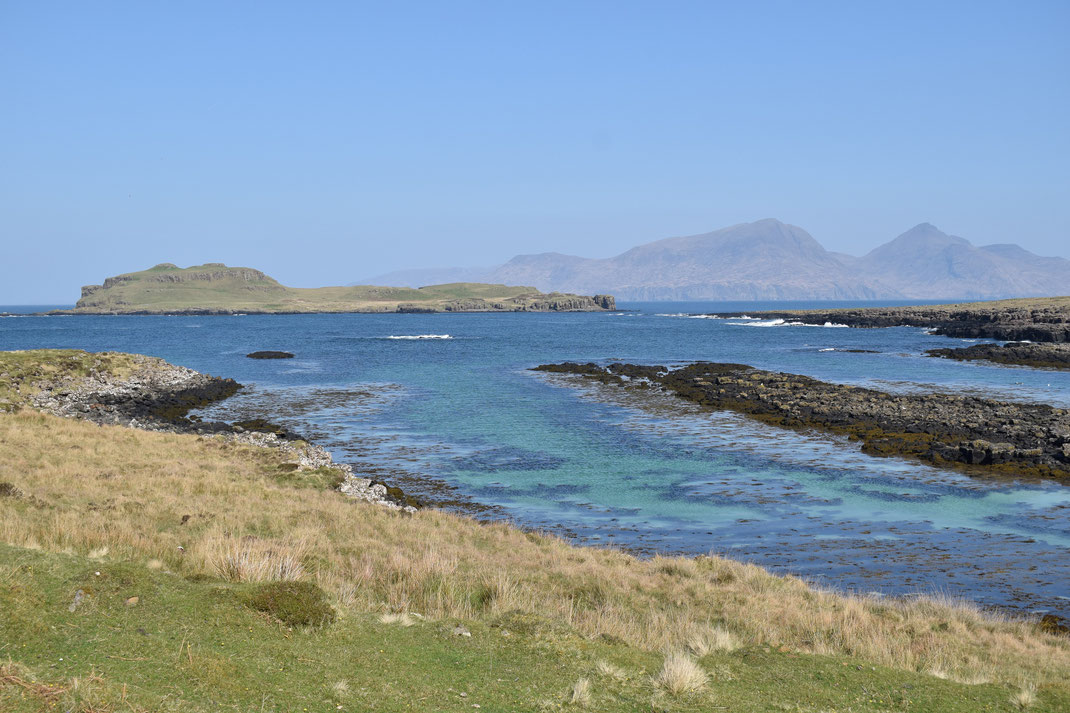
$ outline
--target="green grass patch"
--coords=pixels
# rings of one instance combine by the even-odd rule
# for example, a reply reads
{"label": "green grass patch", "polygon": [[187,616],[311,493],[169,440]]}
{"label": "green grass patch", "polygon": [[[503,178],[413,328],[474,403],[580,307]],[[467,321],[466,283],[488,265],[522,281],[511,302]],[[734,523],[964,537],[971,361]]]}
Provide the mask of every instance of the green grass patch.
{"label": "green grass patch", "polygon": [[329,603],[326,594],[315,583],[304,581],[277,581],[258,584],[243,598],[246,604],[254,609],[271,615],[282,623],[292,627],[325,626],[333,623],[336,618],[336,613]]}
{"label": "green grass patch", "polygon": [[[591,710],[596,711],[896,711],[941,712],[1014,711],[1015,688],[990,684],[966,685],[930,676],[872,666],[851,658],[795,654],[768,646],[710,653],[696,660],[709,681],[701,691],[671,695],[654,683],[663,665],[662,655],[582,636],[577,631],[516,616],[467,621],[382,617],[348,612],[329,627],[291,627],[247,605],[249,594],[272,587],[190,580],[134,563],[114,562],[0,546],[0,707],[4,712],[69,711],[517,711]],[[1070,709],[1066,688],[1041,687],[1030,710],[1044,712]],[[277,603],[289,589],[274,589],[271,598]],[[309,596],[324,605],[322,591]]]}

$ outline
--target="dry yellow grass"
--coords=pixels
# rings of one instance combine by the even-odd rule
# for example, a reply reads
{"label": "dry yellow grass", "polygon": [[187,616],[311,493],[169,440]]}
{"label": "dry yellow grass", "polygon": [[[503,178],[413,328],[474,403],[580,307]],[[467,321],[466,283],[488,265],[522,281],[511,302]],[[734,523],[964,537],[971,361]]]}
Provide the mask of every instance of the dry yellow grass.
{"label": "dry yellow grass", "polygon": [[12,483],[20,497],[0,497],[0,542],[61,552],[102,553],[107,559],[132,560],[182,573],[241,579],[305,578],[319,582],[343,609],[382,613],[418,611],[429,617],[492,618],[516,613],[568,623],[581,635],[616,637],[651,651],[765,645],[826,654],[844,654],[903,669],[941,672],[960,681],[983,675],[1009,683],[1065,681],[1070,674],[1070,640],[1042,633],[1031,623],[1002,620],[954,603],[929,600],[894,602],[845,597],[812,588],[797,578],[774,576],[758,567],[717,558],[642,560],[622,552],[574,547],[556,538],[527,533],[502,524],[485,525],[443,512],[423,511],[411,516],[345,499],[336,492],[302,486],[279,468],[281,454],[194,436],[153,433],[86,423],[22,411],[0,415],[0,482]]}
{"label": "dry yellow grass", "polygon": [[591,700],[590,680],[586,678],[579,678],[572,687],[568,700],[569,704],[576,706],[584,707],[590,704]]}
{"label": "dry yellow grass", "polygon": [[708,676],[699,664],[685,652],[675,651],[666,655],[662,668],[654,678],[655,685],[669,694],[673,696],[696,693],[706,688],[708,684]]}

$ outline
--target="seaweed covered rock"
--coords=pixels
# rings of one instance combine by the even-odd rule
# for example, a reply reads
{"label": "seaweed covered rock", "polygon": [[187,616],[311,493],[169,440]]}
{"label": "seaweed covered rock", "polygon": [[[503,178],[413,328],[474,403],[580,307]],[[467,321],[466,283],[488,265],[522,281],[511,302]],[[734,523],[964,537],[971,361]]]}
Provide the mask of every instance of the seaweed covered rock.
{"label": "seaweed covered rock", "polygon": [[804,429],[812,428],[849,437],[862,443],[862,450],[872,455],[913,457],[936,465],[958,464],[1010,475],[1070,479],[1070,411],[1042,404],[1026,404],[947,394],[897,394],[821,381],[805,376],[759,370],[745,365],[701,362],[668,371],[659,366],[640,366],[615,363],[608,365],[566,363],[536,367],[539,371],[576,375],[590,381],[632,388],[660,388],[709,409],[735,411],[775,426]]}

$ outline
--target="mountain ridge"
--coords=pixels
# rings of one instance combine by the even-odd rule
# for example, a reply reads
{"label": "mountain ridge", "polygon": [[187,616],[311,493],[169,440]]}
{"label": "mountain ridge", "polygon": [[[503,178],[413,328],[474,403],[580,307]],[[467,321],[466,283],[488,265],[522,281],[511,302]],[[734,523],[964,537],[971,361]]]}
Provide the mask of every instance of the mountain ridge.
{"label": "mountain ridge", "polygon": [[[540,289],[587,293],[610,293],[623,300],[941,299],[992,299],[1041,296],[1070,293],[1070,259],[1038,256],[1011,242],[976,247],[965,238],[945,233],[925,221],[861,256],[830,252],[803,228],[768,218],[700,234],[665,238],[636,246],[610,258],[589,258],[553,252],[521,254],[494,268],[454,268],[469,277],[492,282],[532,284]],[[450,269],[400,271],[376,276],[374,282],[415,286],[426,276],[451,277]]]}

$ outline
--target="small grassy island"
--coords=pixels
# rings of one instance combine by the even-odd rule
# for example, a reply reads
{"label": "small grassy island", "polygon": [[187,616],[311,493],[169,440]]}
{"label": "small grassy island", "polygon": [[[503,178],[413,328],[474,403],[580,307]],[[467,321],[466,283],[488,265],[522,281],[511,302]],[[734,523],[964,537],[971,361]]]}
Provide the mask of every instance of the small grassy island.
{"label": "small grassy island", "polygon": [[62,314],[197,314],[358,312],[363,313],[405,312],[412,313],[453,312],[598,311],[615,309],[614,297],[606,295],[585,296],[561,293],[543,293],[533,287],[470,283],[456,283],[414,288],[362,286],[308,288],[287,287],[258,270],[215,263],[183,268],[166,262],[146,270],[107,278],[102,285],[85,285],[75,309],[56,312]]}
{"label": "small grassy island", "polygon": [[1070,638],[1046,621],[1013,620],[953,602],[844,596],[721,557],[641,559],[620,551],[575,547],[560,539],[427,509],[415,511],[349,495],[344,484],[353,474],[317,457],[313,444],[186,418],[184,409],[195,400],[226,398],[238,385],[144,356],[41,350],[0,353],[0,711],[475,711],[917,711],[1057,711],[1070,709]]}

